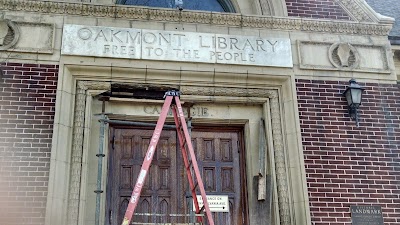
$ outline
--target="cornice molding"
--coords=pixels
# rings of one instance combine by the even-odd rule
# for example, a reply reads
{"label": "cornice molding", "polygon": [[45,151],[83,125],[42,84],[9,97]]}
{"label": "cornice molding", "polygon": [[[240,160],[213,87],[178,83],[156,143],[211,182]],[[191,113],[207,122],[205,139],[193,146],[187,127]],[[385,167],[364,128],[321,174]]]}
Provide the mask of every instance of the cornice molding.
{"label": "cornice molding", "polygon": [[377,22],[361,7],[359,2],[356,1],[358,0],[335,0],[346,12],[354,21],[363,22]]}
{"label": "cornice molding", "polygon": [[395,20],[389,17],[383,16],[375,12],[365,1],[366,0],[335,0],[348,14],[354,21],[361,22],[387,23],[393,23]]}
{"label": "cornice molding", "polygon": [[[374,35],[387,36],[392,28],[392,24],[388,22],[377,22],[366,16],[367,14],[364,9],[358,6],[358,12],[353,15],[359,22],[331,20],[322,20],[303,18],[280,17],[264,16],[253,16],[231,13],[223,13],[192,11],[184,11],[165,9],[130,6],[114,5],[97,5],[89,3],[64,2],[48,1],[23,0],[0,0],[0,10],[33,12],[38,13],[73,15],[116,18],[131,20],[139,20],[160,21],[184,23],[192,23],[254,28],[287,30],[349,34]],[[348,7],[360,4],[347,0],[338,0]]]}

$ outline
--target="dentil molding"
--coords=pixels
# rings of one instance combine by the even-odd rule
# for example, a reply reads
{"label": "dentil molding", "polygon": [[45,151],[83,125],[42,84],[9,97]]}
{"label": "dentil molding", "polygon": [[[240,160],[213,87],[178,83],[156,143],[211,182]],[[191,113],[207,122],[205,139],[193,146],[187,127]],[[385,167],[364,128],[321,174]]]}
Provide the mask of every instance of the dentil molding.
{"label": "dentil molding", "polygon": [[80,2],[64,2],[46,1],[24,0],[0,0],[0,10],[22,11],[40,13],[73,15],[116,18],[132,20],[142,20],[208,24],[230,26],[288,30],[319,32],[370,35],[376,35],[387,36],[392,28],[392,21],[383,19],[378,21],[379,18],[375,14],[375,20],[373,19],[374,14],[368,10],[369,8],[361,4],[359,0],[337,0],[346,10],[355,21],[321,20],[304,18],[261,16],[251,16],[233,13],[200,12],[198,11],[183,11],[167,9],[151,8],[120,5],[98,5],[90,3]]}

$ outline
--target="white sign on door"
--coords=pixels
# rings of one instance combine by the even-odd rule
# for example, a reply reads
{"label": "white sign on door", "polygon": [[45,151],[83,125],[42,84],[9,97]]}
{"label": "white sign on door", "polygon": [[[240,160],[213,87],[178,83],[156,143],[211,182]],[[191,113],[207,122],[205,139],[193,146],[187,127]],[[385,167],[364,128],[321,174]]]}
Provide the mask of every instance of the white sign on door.
{"label": "white sign on door", "polygon": [[[208,194],[207,199],[209,206],[211,212],[229,212],[229,200],[228,196],[214,195],[209,195]],[[197,195],[197,199],[199,204],[199,207],[202,208],[203,204],[202,196],[201,195]],[[195,211],[195,206],[193,201],[193,208]]]}

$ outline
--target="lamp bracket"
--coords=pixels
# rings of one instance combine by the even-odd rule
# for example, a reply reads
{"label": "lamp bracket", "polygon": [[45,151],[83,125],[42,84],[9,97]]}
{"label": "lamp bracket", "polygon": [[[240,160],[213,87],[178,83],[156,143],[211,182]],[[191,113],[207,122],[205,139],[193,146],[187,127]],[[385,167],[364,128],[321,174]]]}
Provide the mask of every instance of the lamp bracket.
{"label": "lamp bracket", "polygon": [[357,107],[353,105],[349,106],[348,107],[348,111],[350,118],[356,121],[356,126],[359,127],[359,122],[358,107]]}

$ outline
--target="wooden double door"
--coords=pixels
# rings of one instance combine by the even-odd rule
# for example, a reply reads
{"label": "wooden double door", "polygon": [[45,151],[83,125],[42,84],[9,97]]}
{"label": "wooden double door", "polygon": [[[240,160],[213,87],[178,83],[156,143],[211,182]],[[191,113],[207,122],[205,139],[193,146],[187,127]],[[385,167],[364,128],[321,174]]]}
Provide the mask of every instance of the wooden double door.
{"label": "wooden double door", "polygon": [[[241,225],[245,223],[247,213],[246,204],[244,167],[241,146],[241,132],[237,130],[226,130],[212,131],[200,130],[192,130],[192,141],[201,172],[207,195],[222,195],[229,196],[229,213],[223,212],[213,213],[215,224],[222,225]],[[133,215],[132,224],[149,224],[166,223],[176,224],[194,222],[194,217],[181,216],[191,212],[192,206],[192,200],[188,185],[186,173],[184,169],[182,155],[177,143],[177,133],[172,130],[163,130],[152,163],[149,174],[146,179],[136,211],[139,215]],[[131,193],[141,167],[153,130],[134,128],[124,128],[112,127],[113,143],[110,153],[107,190],[107,209],[106,221],[111,225],[120,225],[130,199]]]}

